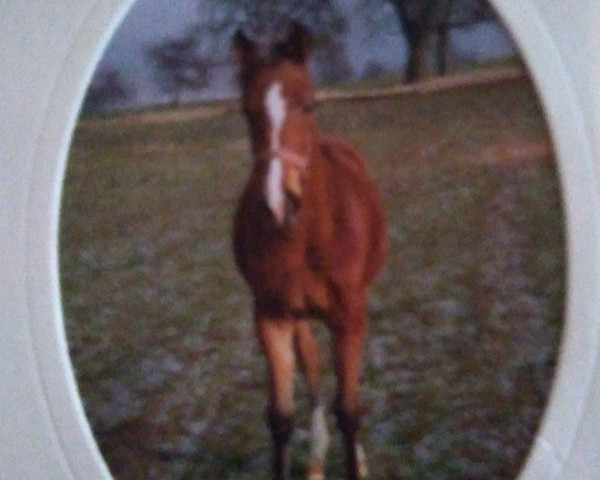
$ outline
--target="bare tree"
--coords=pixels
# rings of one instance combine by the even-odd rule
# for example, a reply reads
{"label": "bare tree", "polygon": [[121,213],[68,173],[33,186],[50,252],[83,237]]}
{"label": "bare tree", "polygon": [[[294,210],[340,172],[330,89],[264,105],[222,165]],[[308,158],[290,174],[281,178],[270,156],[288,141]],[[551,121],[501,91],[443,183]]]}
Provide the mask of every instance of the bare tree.
{"label": "bare tree", "polygon": [[176,38],[171,38],[149,48],[148,52],[153,64],[157,78],[163,90],[172,96],[172,104],[176,105],[180,104],[183,92],[187,90],[198,90],[204,88],[208,82],[209,61],[199,52],[200,40],[195,28],[190,28],[183,36]]}
{"label": "bare tree", "polygon": [[481,22],[488,21],[496,19],[494,11],[486,0],[385,0],[394,7],[400,28],[408,43],[409,53],[405,74],[405,80],[409,83],[416,81],[425,75],[430,69],[430,60],[434,57],[435,72],[440,75],[446,74],[449,42],[449,34],[452,29],[465,28]]}
{"label": "bare tree", "polygon": [[[254,0],[203,0],[202,4],[202,20],[198,27],[204,38],[211,42],[210,53],[214,65],[222,64],[231,59],[230,52],[230,42],[236,30],[242,29],[246,35],[259,44],[263,43],[267,45],[281,40],[287,35],[290,24],[295,21],[302,24],[311,31],[317,51],[331,49],[334,44],[339,49],[340,36],[346,29],[346,18],[339,9],[337,0],[272,0],[263,2]],[[316,60],[318,72],[328,79],[339,74],[343,70],[348,68],[349,64],[343,55],[337,55],[335,65],[323,65],[322,55],[317,55]]]}
{"label": "bare tree", "polygon": [[315,53],[316,76],[319,84],[332,84],[348,78],[352,77],[353,73],[352,66],[346,50],[343,44],[335,39],[331,38],[321,41],[320,47]]}
{"label": "bare tree", "polygon": [[98,113],[102,112],[131,97],[133,93],[132,88],[126,84],[118,70],[114,68],[109,68],[105,70],[101,70],[95,74],[91,84],[87,91],[82,110],[84,114]]}

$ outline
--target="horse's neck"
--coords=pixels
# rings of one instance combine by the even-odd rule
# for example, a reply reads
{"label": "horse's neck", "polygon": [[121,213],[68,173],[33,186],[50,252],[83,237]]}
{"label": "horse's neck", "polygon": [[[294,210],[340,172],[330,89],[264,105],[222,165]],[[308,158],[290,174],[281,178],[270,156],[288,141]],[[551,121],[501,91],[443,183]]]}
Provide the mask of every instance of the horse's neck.
{"label": "horse's neck", "polygon": [[324,226],[332,221],[332,200],[335,195],[332,191],[335,187],[335,180],[332,176],[335,174],[331,160],[323,149],[320,138],[314,146],[306,176],[301,207],[307,209],[309,221],[318,223]]}

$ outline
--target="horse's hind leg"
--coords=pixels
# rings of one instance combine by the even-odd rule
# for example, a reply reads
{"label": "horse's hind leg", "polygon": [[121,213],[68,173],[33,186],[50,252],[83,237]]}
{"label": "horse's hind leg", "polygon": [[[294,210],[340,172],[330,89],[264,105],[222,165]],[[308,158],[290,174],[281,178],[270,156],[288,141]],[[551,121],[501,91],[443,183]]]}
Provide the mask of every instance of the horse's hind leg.
{"label": "horse's hind leg", "polygon": [[368,323],[365,311],[359,315],[350,317],[344,323],[331,329],[334,349],[334,358],[336,373],[338,380],[338,388],[334,407],[338,425],[342,433],[346,450],[347,479],[352,480],[367,478],[367,465],[363,449],[359,441],[359,432],[362,407],[359,396],[359,386],[361,365],[363,353],[363,346]]}
{"label": "horse's hind leg", "polygon": [[288,478],[289,471],[288,458],[288,444],[293,430],[294,410],[294,387],[295,365],[294,338],[294,323],[290,320],[257,318],[256,323],[258,337],[266,359],[270,383],[269,388],[269,401],[267,409],[267,416],[273,443],[273,480],[283,480]]}
{"label": "horse's hind leg", "polygon": [[325,459],[330,439],[325,416],[325,408],[322,401],[320,390],[320,357],[318,345],[308,320],[304,320],[296,322],[296,333],[295,337],[297,354],[308,385],[312,412],[311,417],[311,444],[310,459],[307,472],[307,480],[322,480],[325,476]]}

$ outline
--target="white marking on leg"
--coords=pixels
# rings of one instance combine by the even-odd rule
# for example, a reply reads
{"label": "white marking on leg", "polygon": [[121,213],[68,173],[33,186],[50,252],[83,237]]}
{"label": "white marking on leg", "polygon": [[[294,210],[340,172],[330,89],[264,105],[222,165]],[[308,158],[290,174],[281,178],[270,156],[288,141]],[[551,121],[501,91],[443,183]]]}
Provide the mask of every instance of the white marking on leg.
{"label": "white marking on leg", "polygon": [[[269,167],[265,183],[265,194],[268,205],[274,215],[276,220],[279,224],[283,223],[285,211],[285,198],[283,190],[283,168],[281,159],[277,157],[272,157],[270,161]],[[282,93],[282,85],[277,82],[271,85],[268,89],[265,98],[265,105],[270,122],[271,131],[270,144],[270,152],[277,152],[280,148],[280,136],[286,114],[286,103]]]}
{"label": "white marking on leg", "polygon": [[311,422],[311,453],[309,471],[307,478],[309,480],[322,480],[324,476],[325,459],[330,440],[329,433],[327,427],[325,415],[325,409],[323,405],[318,404],[313,408]]}
{"label": "white marking on leg", "polygon": [[364,450],[361,444],[357,443],[355,447],[356,451],[357,466],[359,478],[364,479],[368,476],[368,470],[366,456]]}
{"label": "white marking on leg", "polygon": [[314,458],[324,459],[326,454],[330,439],[325,417],[325,409],[323,405],[319,404],[313,409],[311,423],[311,435],[312,439],[311,452],[311,456]]}

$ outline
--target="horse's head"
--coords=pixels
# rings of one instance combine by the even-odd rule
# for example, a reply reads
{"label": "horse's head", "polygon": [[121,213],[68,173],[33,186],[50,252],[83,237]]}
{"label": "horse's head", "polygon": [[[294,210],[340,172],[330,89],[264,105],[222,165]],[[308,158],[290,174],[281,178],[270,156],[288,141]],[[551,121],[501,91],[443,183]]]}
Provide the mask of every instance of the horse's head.
{"label": "horse's head", "polygon": [[267,45],[259,41],[252,41],[239,30],[234,37],[234,54],[239,63],[242,92],[242,105],[249,125],[253,152],[257,166],[264,174],[263,192],[268,206],[278,224],[284,224],[289,212],[298,207],[302,196],[303,184],[317,132],[315,117],[312,112],[314,105],[314,91],[306,63],[310,48],[310,37],[303,27],[294,23],[287,39]]}

